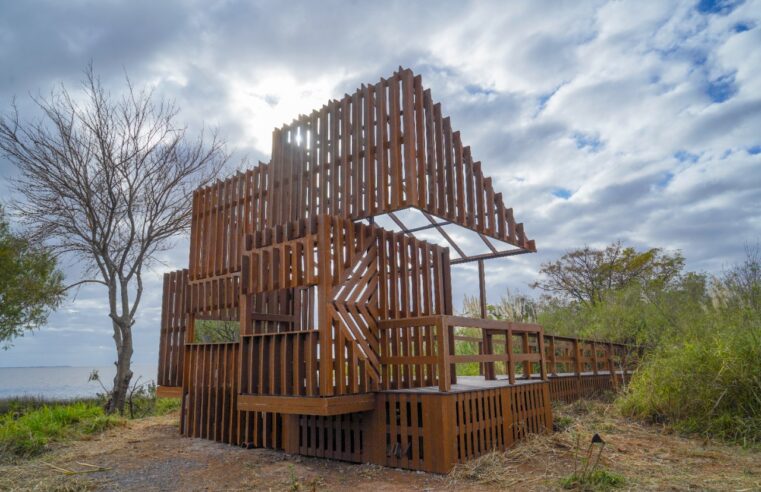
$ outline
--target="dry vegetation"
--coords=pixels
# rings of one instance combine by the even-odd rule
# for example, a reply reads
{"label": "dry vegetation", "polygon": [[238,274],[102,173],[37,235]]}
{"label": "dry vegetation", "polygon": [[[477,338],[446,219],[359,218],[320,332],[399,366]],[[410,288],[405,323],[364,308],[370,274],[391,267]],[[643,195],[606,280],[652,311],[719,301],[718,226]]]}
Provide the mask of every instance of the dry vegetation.
{"label": "dry vegetation", "polygon": [[7,490],[314,490],[501,490],[517,488],[524,490],[563,489],[563,481],[577,469],[594,433],[599,433],[606,442],[598,468],[609,476],[623,478],[618,490],[761,490],[761,455],[759,451],[678,436],[664,428],[640,424],[620,417],[610,404],[584,401],[556,408],[556,420],[564,429],[549,436],[535,436],[505,453],[494,453],[457,468],[447,477],[287,455],[266,450],[244,450],[203,440],[180,438],[176,431],[176,414],[131,421],[126,426],[112,429],[86,440],[64,445],[40,457],[19,464],[0,467],[0,489]]}

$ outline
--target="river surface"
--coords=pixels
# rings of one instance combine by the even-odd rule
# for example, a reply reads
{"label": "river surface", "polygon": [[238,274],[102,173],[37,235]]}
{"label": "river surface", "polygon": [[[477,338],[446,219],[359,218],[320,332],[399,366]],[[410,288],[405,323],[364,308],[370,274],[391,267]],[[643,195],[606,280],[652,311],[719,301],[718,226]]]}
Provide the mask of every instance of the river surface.
{"label": "river surface", "polygon": [[[0,399],[22,396],[41,397],[49,399],[63,399],[94,396],[103,391],[100,385],[96,382],[88,382],[88,378],[93,369],[97,369],[105,387],[112,387],[115,370],[114,365],[105,367],[40,367],[0,368]],[[133,364],[133,383],[139,375],[141,383],[156,380],[157,368],[155,364]]]}

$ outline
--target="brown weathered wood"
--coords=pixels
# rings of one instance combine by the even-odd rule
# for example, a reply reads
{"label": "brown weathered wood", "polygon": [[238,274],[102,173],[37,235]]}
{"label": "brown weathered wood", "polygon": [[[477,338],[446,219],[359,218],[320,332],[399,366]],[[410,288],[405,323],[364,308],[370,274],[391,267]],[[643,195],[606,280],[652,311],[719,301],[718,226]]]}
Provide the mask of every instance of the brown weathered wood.
{"label": "brown weathered wood", "polygon": [[[507,447],[530,433],[545,432],[551,427],[551,398],[568,400],[619,387],[627,378],[637,354],[624,345],[546,335],[541,326],[487,319],[485,260],[536,251],[535,246],[492,185],[492,181],[422,83],[422,78],[401,67],[391,78],[361,88],[273,131],[271,160],[192,192],[189,268],[164,275],[157,384],[159,397],[182,397],[181,433],[249,447],[266,447],[301,454],[445,473],[455,464]],[[478,260],[481,319],[453,316],[451,265]],[[195,343],[194,320],[234,321],[240,325],[236,342]],[[480,236],[489,252],[468,256],[444,228],[449,226],[466,227]],[[490,386],[466,384],[456,373],[461,364],[479,363]],[[423,213],[429,224],[408,228],[397,213],[409,206]],[[413,236],[425,230],[439,233],[460,258],[450,260],[449,249]],[[386,214],[402,229],[400,233],[377,228],[373,217]],[[461,343],[475,344],[478,353],[457,355]],[[462,336],[458,330],[465,327],[481,331],[478,337]],[[524,378],[516,382],[515,365],[522,365]]]}

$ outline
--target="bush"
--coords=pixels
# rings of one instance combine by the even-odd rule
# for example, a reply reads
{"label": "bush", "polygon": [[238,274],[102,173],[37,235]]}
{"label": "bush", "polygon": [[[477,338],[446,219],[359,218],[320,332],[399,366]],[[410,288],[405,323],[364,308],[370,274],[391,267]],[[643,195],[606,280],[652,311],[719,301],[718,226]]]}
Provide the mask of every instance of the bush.
{"label": "bush", "polygon": [[655,421],[670,422],[679,430],[749,445],[761,445],[761,343],[758,334],[749,329],[737,329],[729,323],[725,325],[719,324],[712,336],[692,339],[682,343],[669,345],[654,352],[642,365],[631,381],[628,390],[619,400],[619,407],[626,414]]}
{"label": "bush", "polygon": [[621,487],[626,483],[624,477],[616,473],[602,469],[598,469],[586,474],[582,474],[574,473],[567,477],[561,481],[561,486],[566,489],[589,491],[604,491]]}
{"label": "bush", "polygon": [[544,300],[537,317],[548,333],[603,339],[634,344],[643,349],[645,354],[625,393],[618,398],[618,406],[625,414],[657,422],[667,422],[677,430],[752,446],[761,445],[761,248],[748,248],[746,260],[718,278],[696,273],[680,273],[666,282],[636,282],[605,292],[596,303],[567,302],[557,298]]}
{"label": "bush", "polygon": [[750,254],[747,261],[713,282],[711,301],[691,317],[694,323],[691,331],[683,331],[652,351],[633,378],[626,393],[619,399],[619,406],[627,414],[656,421],[669,422],[678,430],[739,443],[746,446],[761,445],[761,261],[758,255]]}
{"label": "bush", "polygon": [[181,409],[181,398],[157,398],[155,404],[154,415],[165,415]]}
{"label": "bush", "polygon": [[101,406],[92,403],[78,402],[69,404],[55,405],[45,405],[39,408],[29,410],[25,413],[10,412],[0,416],[0,461],[10,461],[16,458],[30,457],[41,453],[50,443],[70,439],[74,439],[100,432],[112,426],[123,422],[120,418],[106,415]]}

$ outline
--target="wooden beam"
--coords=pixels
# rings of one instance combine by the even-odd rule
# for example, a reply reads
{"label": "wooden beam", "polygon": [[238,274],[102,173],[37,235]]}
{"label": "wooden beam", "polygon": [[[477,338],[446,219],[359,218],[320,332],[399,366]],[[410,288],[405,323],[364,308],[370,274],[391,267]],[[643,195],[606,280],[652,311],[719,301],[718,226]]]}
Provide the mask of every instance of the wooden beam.
{"label": "wooden beam", "polygon": [[156,398],[182,398],[182,386],[156,386]]}
{"label": "wooden beam", "polygon": [[374,410],[375,406],[376,393],[366,393],[368,394],[347,395],[328,397],[305,397],[287,396],[253,395],[242,394],[238,396],[237,409],[241,411],[274,412],[291,415],[307,415],[330,416]]}
{"label": "wooden beam", "polygon": [[450,264],[454,265],[467,263],[475,261],[492,259],[528,253],[533,252],[528,250],[520,248],[522,249],[516,249],[498,252],[499,253],[488,253],[479,255],[469,256],[465,256],[461,258],[455,259],[450,261]]}

